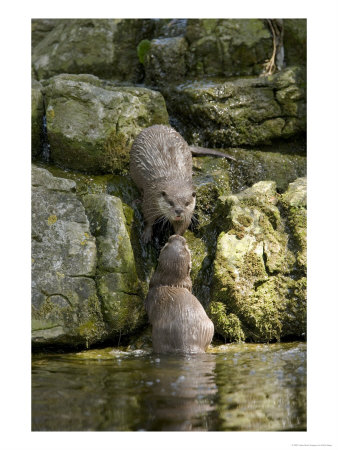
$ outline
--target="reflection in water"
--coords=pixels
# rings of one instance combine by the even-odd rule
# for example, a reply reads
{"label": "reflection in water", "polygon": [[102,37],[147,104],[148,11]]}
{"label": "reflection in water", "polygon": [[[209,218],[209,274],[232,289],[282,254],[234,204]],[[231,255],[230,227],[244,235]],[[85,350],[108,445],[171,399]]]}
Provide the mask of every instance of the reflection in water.
{"label": "reflection in water", "polygon": [[220,422],[219,429],[226,430],[250,430],[255,431],[306,430],[306,359],[305,344],[263,345],[244,345],[242,352],[235,348],[231,349],[223,356],[225,364],[218,363],[216,369],[216,381],[218,388],[218,407]]}
{"label": "reflection in water", "polygon": [[302,343],[290,344],[254,345],[227,345],[216,349],[217,353],[189,356],[169,356],[149,354],[140,351],[130,352],[120,352],[110,349],[89,351],[78,354],[33,356],[32,391],[32,430],[75,431],[85,430],[100,431],[128,431],[145,430],[149,431],[248,430],[306,430],[306,345]]}

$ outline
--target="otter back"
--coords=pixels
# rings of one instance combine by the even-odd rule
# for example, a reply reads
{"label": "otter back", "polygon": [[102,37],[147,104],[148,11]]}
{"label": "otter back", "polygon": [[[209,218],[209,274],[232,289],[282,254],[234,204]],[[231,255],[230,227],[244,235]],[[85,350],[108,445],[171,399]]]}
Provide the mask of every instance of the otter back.
{"label": "otter back", "polygon": [[192,159],[191,152],[188,145],[181,135],[172,128],[161,125],[154,125],[144,130],[136,137],[131,150],[130,165],[130,172],[133,179],[140,189],[143,189],[145,184],[152,180],[165,179],[170,178],[174,180],[178,178],[186,178],[191,179],[192,175]]}
{"label": "otter back", "polygon": [[211,342],[214,332],[214,325],[207,316],[202,306],[196,297],[191,294],[187,289],[183,288],[164,286],[156,288],[151,288],[146,299],[146,308],[152,327],[152,332],[153,348],[156,353],[203,353]]}

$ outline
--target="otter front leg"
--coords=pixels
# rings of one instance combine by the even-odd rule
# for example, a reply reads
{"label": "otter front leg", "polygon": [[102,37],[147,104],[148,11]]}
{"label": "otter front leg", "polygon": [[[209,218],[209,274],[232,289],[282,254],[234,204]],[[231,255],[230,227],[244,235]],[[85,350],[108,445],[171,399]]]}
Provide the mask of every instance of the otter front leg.
{"label": "otter front leg", "polygon": [[145,226],[145,228],[142,235],[142,240],[144,244],[146,244],[150,242],[152,238],[152,224],[146,223]]}

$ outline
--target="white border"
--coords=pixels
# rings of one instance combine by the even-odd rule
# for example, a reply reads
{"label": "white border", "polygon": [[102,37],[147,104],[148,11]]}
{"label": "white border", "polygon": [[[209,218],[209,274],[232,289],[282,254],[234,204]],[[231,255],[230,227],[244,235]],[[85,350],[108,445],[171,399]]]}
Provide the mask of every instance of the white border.
{"label": "white border", "polygon": [[[275,450],[292,448],[292,444],[314,446],[325,444],[337,448],[337,301],[337,169],[337,99],[337,2],[326,0],[320,2],[298,1],[224,1],[186,2],[174,0],[169,2],[129,1],[122,5],[112,1],[79,2],[59,0],[54,1],[7,2],[2,8],[1,44],[2,50],[1,87],[5,100],[1,103],[2,143],[2,172],[1,183],[2,201],[1,236],[6,249],[2,256],[2,316],[1,337],[2,353],[1,376],[1,408],[2,412],[0,446],[6,450],[106,449],[117,448],[183,448],[204,449],[215,446],[229,450],[244,449]],[[30,19],[41,17],[67,18],[88,17],[105,18],[182,17],[225,17],[246,18],[269,17],[308,18],[308,84],[309,218],[309,298],[308,419],[308,432],[272,432],[142,433],[56,432],[30,432],[30,108]]]}

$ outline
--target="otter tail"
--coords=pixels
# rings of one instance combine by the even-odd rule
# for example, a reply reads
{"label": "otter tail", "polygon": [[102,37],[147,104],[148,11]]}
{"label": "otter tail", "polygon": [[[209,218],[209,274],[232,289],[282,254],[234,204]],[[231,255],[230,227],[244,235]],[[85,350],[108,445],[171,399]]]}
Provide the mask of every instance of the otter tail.
{"label": "otter tail", "polygon": [[235,161],[237,160],[233,157],[225,153],[221,152],[217,150],[204,148],[202,147],[191,146],[189,147],[193,156],[209,156],[222,157]]}

